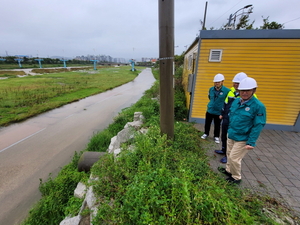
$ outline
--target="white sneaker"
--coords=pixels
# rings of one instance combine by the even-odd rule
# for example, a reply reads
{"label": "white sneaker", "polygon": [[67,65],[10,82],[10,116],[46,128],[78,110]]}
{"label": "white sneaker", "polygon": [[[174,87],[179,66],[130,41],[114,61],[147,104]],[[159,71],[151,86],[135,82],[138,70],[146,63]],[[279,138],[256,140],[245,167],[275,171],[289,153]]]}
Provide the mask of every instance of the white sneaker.
{"label": "white sneaker", "polygon": [[202,139],[206,139],[208,135],[207,134],[203,134],[201,137]]}
{"label": "white sneaker", "polygon": [[214,137],[214,139],[215,143],[219,144],[220,142],[219,138],[218,137]]}

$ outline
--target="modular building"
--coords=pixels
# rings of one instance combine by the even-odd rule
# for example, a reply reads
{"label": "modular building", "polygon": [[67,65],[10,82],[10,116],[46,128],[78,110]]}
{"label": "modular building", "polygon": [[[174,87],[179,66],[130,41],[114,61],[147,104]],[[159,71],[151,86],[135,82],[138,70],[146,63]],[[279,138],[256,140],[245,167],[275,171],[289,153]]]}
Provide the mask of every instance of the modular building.
{"label": "modular building", "polygon": [[267,123],[264,129],[270,129],[292,131],[300,132],[300,118],[299,114],[300,110],[300,30],[289,30],[281,29],[279,30],[203,30],[187,50],[185,54],[183,77],[183,82],[189,111],[188,120],[191,122],[204,123],[208,100],[208,89],[214,85],[213,80],[214,76],[219,73],[223,74],[225,77],[224,85],[229,88],[232,87],[232,78],[239,72],[244,72],[250,77],[254,78],[258,82],[257,95],[259,100],[266,106],[267,112]]}

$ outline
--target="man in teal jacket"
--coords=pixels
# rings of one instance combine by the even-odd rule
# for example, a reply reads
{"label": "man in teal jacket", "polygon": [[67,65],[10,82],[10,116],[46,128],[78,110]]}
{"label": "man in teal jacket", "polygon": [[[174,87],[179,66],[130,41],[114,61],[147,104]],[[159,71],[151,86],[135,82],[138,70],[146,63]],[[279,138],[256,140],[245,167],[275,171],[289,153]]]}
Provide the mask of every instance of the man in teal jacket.
{"label": "man in teal jacket", "polygon": [[229,124],[227,146],[227,160],[226,169],[222,168],[219,168],[219,171],[230,176],[226,180],[231,183],[239,184],[241,181],[241,162],[244,156],[251,150],[256,146],[256,142],[266,122],[266,109],[264,105],[257,98],[253,97],[257,87],[257,83],[253,78],[247,77],[241,81],[238,88],[240,92],[240,98],[235,99],[232,104],[229,113]]}
{"label": "man in teal jacket", "polygon": [[232,81],[234,86],[230,88],[230,90],[225,99],[224,105],[222,109],[222,113],[219,118],[222,119],[222,123],[221,128],[222,132],[221,137],[222,145],[222,149],[220,150],[215,150],[215,153],[225,155],[220,161],[222,163],[227,163],[227,155],[226,157],[227,149],[227,133],[229,125],[229,118],[228,113],[229,115],[229,110],[233,101],[237,98],[239,98],[239,93],[238,88],[239,84],[243,79],[247,77],[247,76],[248,75],[243,72],[241,72],[236,74]]}
{"label": "man in teal jacket", "polygon": [[219,117],[221,114],[224,102],[227,95],[230,90],[230,89],[222,85],[225,79],[223,74],[216,74],[213,81],[214,82],[214,86],[209,89],[208,98],[209,98],[209,102],[207,106],[207,110],[205,120],[205,129],[204,133],[201,137],[202,139],[206,139],[209,135],[212,121],[214,121],[214,140],[216,143],[220,143],[219,137],[220,135],[220,128],[221,120]]}

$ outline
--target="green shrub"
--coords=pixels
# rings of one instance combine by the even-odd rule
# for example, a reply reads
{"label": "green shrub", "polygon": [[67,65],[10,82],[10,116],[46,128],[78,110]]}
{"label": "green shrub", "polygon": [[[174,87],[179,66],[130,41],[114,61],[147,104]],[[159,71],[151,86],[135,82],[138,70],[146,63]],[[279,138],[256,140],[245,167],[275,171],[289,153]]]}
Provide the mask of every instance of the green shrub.
{"label": "green shrub", "polygon": [[175,76],[175,84],[174,108],[175,120],[177,121],[181,121],[186,120],[187,116],[188,110],[186,107],[186,98],[182,84],[182,79],[183,69],[184,68],[180,67],[176,69]]}
{"label": "green shrub", "polygon": [[186,100],[186,99],[182,86],[180,87],[182,88],[177,88],[175,91],[174,104],[174,108],[175,120],[177,121],[181,121],[186,120],[188,111],[185,104]]}
{"label": "green shrub", "polygon": [[125,125],[129,120],[128,116],[124,114],[120,114],[114,119],[114,123],[110,124],[107,129],[96,134],[92,137],[87,147],[86,151],[92,151],[105,152],[107,149],[111,141],[111,138],[116,135],[117,135],[118,132],[123,129]]}
{"label": "green shrub", "polygon": [[[79,154],[75,153],[72,162],[64,167],[63,167],[56,178],[49,177],[46,182],[40,181],[40,190],[42,197],[40,201],[30,210],[28,218],[21,224],[26,225],[30,225],[53,224],[58,224],[69,214],[74,213],[78,213],[82,200],[78,200],[74,201],[73,194],[74,196],[74,191],[78,183],[82,180],[88,180],[88,175],[83,172],[77,172],[77,165],[79,158]],[[79,205],[78,211],[74,210]],[[70,205],[74,205],[71,208]],[[76,202],[76,205],[73,204]]]}
{"label": "green shrub", "polygon": [[[268,221],[262,215],[256,216],[249,209],[249,201],[245,204],[246,199],[242,192],[237,188],[230,186],[210,169],[205,151],[201,149],[200,134],[190,124],[176,123],[175,130],[176,137],[173,143],[164,136],[161,136],[159,126],[151,126],[146,135],[137,135],[134,145],[136,150],[123,150],[116,161],[113,156],[108,156],[98,161],[92,169],[92,173],[98,176],[99,180],[94,185],[94,190],[101,201],[98,213],[93,224],[254,224],[258,221]],[[261,202],[256,200],[254,208],[261,208]]]}
{"label": "green shrub", "polygon": [[158,97],[159,91],[159,81],[155,81],[155,82],[151,88],[145,91],[144,96],[148,98],[154,98]]}
{"label": "green shrub", "polygon": [[112,134],[109,130],[105,130],[96,134],[91,138],[89,143],[88,144],[86,151],[92,151],[101,152],[105,152],[107,149],[109,145],[111,140]]}

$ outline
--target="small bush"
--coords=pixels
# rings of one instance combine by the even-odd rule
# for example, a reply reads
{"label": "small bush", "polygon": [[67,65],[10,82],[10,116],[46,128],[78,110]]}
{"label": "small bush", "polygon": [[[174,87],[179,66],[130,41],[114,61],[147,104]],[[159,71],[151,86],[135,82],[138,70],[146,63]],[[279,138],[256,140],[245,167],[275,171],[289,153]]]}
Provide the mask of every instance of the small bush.
{"label": "small bush", "polygon": [[174,108],[175,120],[178,121],[182,121],[186,119],[188,115],[187,116],[188,111],[185,104],[186,100],[186,98],[182,86],[181,88],[177,88],[175,91],[174,104]]}
{"label": "small bush", "polygon": [[149,89],[145,91],[145,97],[150,98],[157,98],[159,93],[159,83],[157,80],[152,87],[152,88]]}
{"label": "small bush", "polygon": [[182,84],[182,79],[183,69],[184,68],[180,67],[176,70],[175,75],[175,89],[174,104],[174,108],[175,120],[180,121],[182,121],[186,119],[187,117],[188,110],[186,107],[186,98]]}
{"label": "small bush", "polygon": [[[80,207],[82,200],[78,200],[74,201],[73,194],[74,196],[74,191],[78,183],[82,180],[88,180],[88,175],[83,172],[77,172],[77,165],[79,158],[79,154],[75,153],[72,162],[64,167],[62,169],[56,178],[49,177],[49,178],[46,182],[40,181],[40,191],[42,195],[41,200],[29,211],[29,217],[21,224],[26,225],[55,224],[59,224],[65,217],[72,213],[77,213],[74,207],[79,206],[78,211]],[[76,205],[73,204],[76,202]],[[67,215],[64,213],[68,213]]]}

